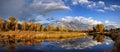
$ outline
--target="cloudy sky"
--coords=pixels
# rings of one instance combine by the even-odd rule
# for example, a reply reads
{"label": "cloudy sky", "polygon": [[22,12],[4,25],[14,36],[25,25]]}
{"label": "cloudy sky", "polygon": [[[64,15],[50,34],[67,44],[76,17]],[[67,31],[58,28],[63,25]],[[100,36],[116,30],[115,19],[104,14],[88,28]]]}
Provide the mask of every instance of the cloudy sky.
{"label": "cloudy sky", "polygon": [[0,0],[0,17],[4,18],[4,19],[8,17],[9,16],[13,16],[17,17],[20,21],[26,20],[28,21],[49,22],[49,20],[57,20],[59,19],[68,21],[68,17],[70,21],[71,20],[74,19],[78,19],[85,21],[87,23],[96,23],[94,24],[101,23],[105,23],[120,24],[120,0]]}

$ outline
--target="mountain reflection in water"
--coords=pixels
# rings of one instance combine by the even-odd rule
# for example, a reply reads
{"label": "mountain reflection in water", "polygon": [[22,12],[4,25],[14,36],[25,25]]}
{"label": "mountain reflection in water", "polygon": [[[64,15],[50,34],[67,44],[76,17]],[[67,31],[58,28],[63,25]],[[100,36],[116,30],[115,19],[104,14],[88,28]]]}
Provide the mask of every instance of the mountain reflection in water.
{"label": "mountain reflection in water", "polygon": [[5,43],[0,44],[1,48],[0,46],[0,52],[67,52],[65,51],[70,52],[102,52],[112,49],[114,43],[109,37],[105,37],[105,38],[104,42],[97,42],[97,41],[92,39],[92,37],[84,37],[82,38],[78,38],[65,40],[53,41],[49,41],[45,40],[41,42],[35,42],[31,44],[30,42],[21,42],[17,43],[13,42],[14,43],[9,43],[5,44]]}

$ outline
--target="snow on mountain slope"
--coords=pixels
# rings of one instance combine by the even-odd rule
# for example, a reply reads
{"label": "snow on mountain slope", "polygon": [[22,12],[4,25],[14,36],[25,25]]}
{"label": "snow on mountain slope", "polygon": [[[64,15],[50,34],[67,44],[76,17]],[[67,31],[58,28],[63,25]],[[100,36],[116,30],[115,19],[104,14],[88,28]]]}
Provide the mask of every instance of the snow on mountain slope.
{"label": "snow on mountain slope", "polygon": [[68,28],[74,30],[88,30],[86,29],[91,28],[95,25],[100,24],[104,24],[104,25],[106,29],[110,29],[113,28],[111,29],[117,28],[120,26],[116,23],[111,22],[107,20],[104,22],[103,22],[96,20],[92,19],[92,17],[87,18],[82,16],[78,16],[74,17],[70,16],[65,16],[67,17],[62,18],[51,23],[48,23],[44,24],[45,26],[50,25],[54,25],[56,27]]}

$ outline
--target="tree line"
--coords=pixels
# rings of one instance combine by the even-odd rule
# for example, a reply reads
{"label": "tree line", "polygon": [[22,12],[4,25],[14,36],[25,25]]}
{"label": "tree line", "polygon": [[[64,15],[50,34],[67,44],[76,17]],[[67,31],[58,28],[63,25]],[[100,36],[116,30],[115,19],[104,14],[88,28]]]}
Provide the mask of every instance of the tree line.
{"label": "tree line", "polygon": [[104,32],[105,28],[104,30],[104,25],[102,24],[97,24],[97,25],[93,27],[93,31],[96,32]]}
{"label": "tree line", "polygon": [[64,28],[56,27],[52,25],[50,25],[46,27],[45,28],[42,24],[33,22],[29,22],[23,21],[22,24],[18,23],[18,19],[12,16],[9,16],[8,18],[4,20],[5,19],[0,18],[0,31],[9,31],[10,30],[15,31],[19,30],[24,31],[64,31],[68,32],[69,31],[73,31],[69,29],[68,28]]}

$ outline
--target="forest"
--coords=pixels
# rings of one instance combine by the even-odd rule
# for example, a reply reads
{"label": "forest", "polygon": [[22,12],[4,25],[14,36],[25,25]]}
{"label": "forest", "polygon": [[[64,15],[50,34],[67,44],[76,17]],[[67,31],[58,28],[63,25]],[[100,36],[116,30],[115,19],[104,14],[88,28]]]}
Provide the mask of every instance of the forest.
{"label": "forest", "polygon": [[23,21],[22,24],[18,23],[20,21],[18,19],[12,16],[9,16],[7,20],[6,18],[5,20],[1,18],[0,19],[0,31],[11,31],[9,30],[15,31],[19,30],[24,31],[68,31],[66,32],[71,31],[73,31],[67,28],[63,28],[57,27],[50,25],[46,27],[45,28],[42,24],[34,22],[29,22]]}

